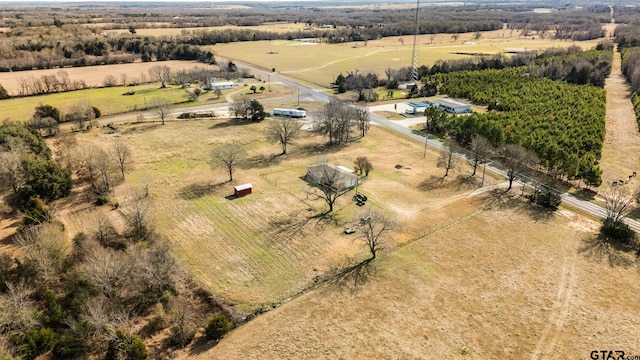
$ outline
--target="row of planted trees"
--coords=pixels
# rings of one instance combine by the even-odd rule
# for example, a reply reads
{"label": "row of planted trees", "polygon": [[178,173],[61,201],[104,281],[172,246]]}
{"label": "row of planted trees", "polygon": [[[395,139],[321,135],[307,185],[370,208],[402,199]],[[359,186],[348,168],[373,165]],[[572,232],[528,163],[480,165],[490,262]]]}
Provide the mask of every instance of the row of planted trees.
{"label": "row of planted trees", "polygon": [[428,130],[445,134],[464,144],[470,143],[472,137],[477,134],[484,136],[495,146],[506,144],[518,144],[535,153],[548,173],[559,178],[580,179],[588,186],[598,186],[601,182],[601,171],[597,165],[601,155],[605,131],[604,111],[605,107],[605,94],[603,90],[592,86],[579,86],[551,80],[527,77],[526,68],[513,68],[501,70],[468,71],[436,75],[426,81],[436,81],[440,84],[439,91],[450,96],[469,99],[479,105],[486,105],[489,111],[462,116],[448,116],[444,114],[433,117]]}

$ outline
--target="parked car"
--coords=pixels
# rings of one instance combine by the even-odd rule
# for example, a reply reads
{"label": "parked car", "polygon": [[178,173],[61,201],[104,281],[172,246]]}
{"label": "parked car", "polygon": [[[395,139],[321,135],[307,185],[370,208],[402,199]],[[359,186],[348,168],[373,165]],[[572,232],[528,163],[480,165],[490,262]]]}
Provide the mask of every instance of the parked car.
{"label": "parked car", "polygon": [[355,233],[356,231],[356,229],[352,227],[348,227],[350,228],[345,228],[344,233],[349,234]]}

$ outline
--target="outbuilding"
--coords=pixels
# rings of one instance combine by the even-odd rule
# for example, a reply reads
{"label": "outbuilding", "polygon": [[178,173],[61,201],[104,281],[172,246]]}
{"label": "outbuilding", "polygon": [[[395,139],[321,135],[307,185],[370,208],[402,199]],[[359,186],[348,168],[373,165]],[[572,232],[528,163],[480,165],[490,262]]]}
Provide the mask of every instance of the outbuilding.
{"label": "outbuilding", "polygon": [[238,197],[242,197],[252,193],[252,184],[250,183],[234,186],[234,195]]}
{"label": "outbuilding", "polygon": [[225,81],[219,82],[214,80],[209,82],[209,86],[207,87],[211,90],[215,90],[218,89],[222,90],[227,89],[231,89],[236,86],[238,85],[231,81]]}
{"label": "outbuilding", "polygon": [[470,113],[471,111],[471,105],[462,103],[460,102],[449,99],[438,99],[437,102],[441,110],[451,113],[455,114]]}
{"label": "outbuilding", "polygon": [[308,167],[306,176],[305,177],[307,181],[318,186],[329,186],[337,190],[341,190],[351,188],[356,186],[358,180],[358,176],[354,174],[352,170],[342,166],[336,166],[326,163],[318,164]]}

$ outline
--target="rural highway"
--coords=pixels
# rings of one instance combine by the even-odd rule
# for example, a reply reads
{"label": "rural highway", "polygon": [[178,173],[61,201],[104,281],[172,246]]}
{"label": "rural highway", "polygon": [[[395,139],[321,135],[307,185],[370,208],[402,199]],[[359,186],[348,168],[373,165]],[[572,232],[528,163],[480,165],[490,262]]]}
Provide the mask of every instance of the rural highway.
{"label": "rural highway", "polygon": [[[286,78],[281,75],[260,69],[250,64],[235,62],[238,65],[249,69],[257,76],[281,83],[296,89],[300,92],[300,98],[306,101],[321,102],[328,103],[333,97],[324,93],[324,89],[315,89],[291,79]],[[607,213],[606,209],[601,206],[585,200],[583,200],[566,192],[561,194],[562,202],[566,205],[589,215],[602,219],[606,217]],[[372,122],[384,127],[421,142],[426,141],[423,135],[415,133],[407,127],[396,122],[390,121],[378,115],[371,113],[370,118]],[[427,144],[431,148],[442,150],[444,146],[440,140],[428,135]],[[500,175],[506,177],[506,172],[492,162],[487,165],[487,170]],[[640,234],[640,222],[629,218],[625,217],[624,221],[632,229]],[[533,187],[535,180],[531,179],[524,179],[519,183],[524,183],[526,186]],[[461,159],[469,160],[463,153],[457,154]]]}

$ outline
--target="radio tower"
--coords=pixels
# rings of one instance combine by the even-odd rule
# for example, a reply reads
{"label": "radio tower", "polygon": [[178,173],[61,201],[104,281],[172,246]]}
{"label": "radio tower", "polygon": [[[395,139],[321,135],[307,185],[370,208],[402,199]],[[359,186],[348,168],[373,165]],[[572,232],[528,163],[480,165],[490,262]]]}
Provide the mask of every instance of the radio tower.
{"label": "radio tower", "polygon": [[418,62],[419,54],[418,47],[419,21],[419,0],[417,0],[417,3],[415,15],[415,31],[413,43],[413,48],[411,68],[411,82],[416,84],[418,80]]}

